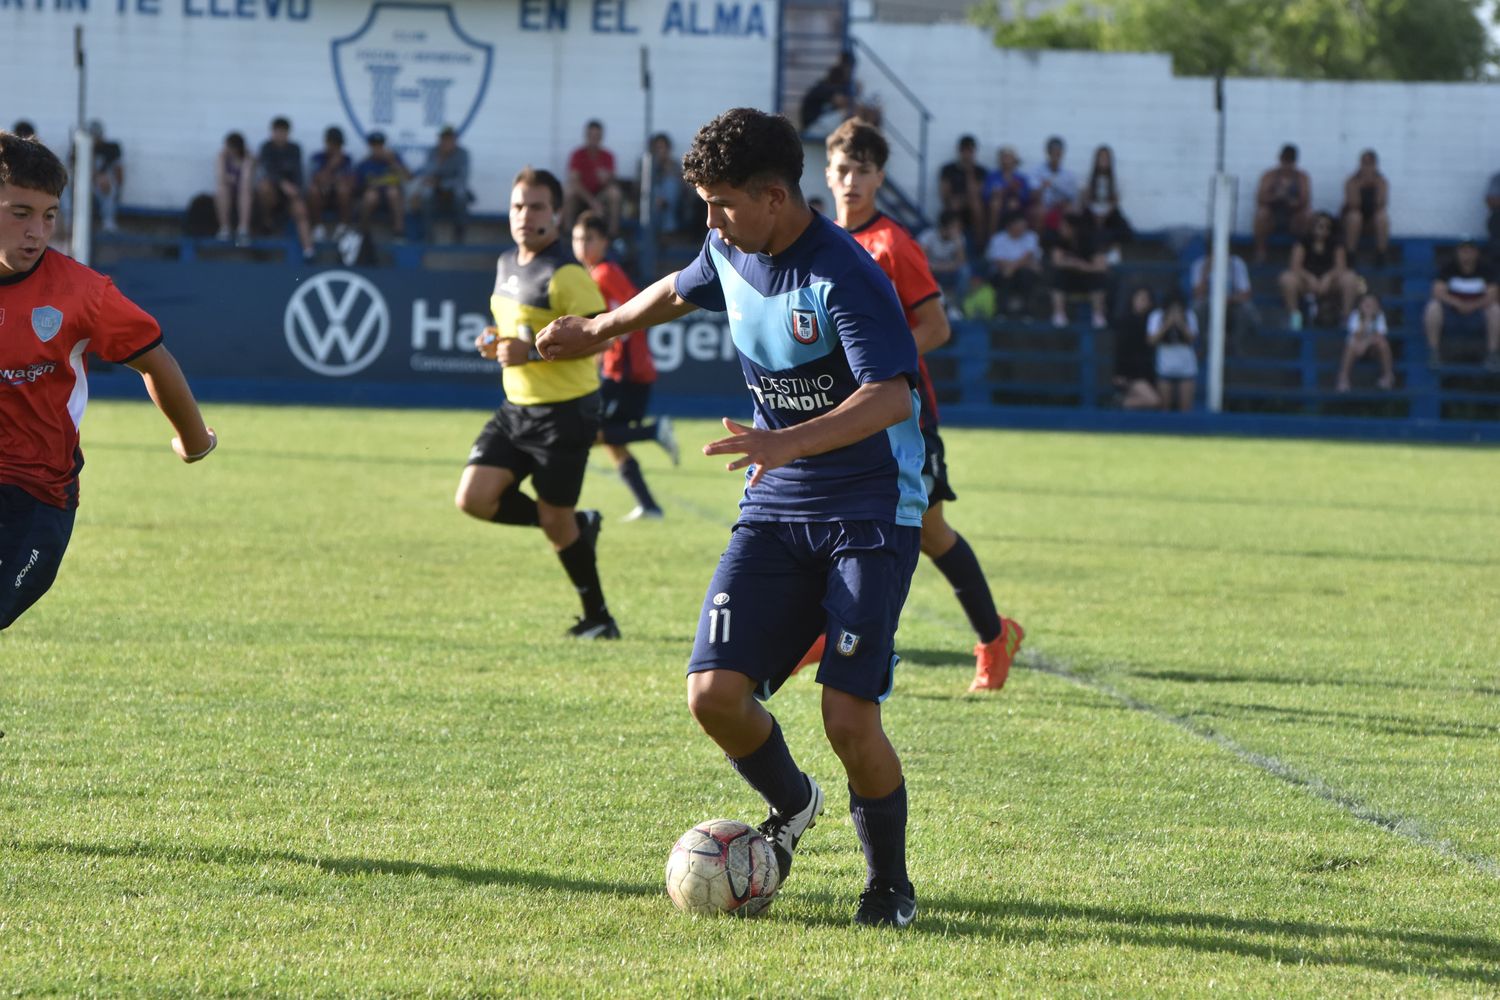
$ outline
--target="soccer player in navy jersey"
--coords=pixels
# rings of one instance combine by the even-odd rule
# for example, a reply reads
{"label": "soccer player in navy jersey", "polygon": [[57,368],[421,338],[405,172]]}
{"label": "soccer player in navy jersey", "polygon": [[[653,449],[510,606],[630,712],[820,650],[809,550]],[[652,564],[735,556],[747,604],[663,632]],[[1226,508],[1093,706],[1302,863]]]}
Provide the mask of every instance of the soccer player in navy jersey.
{"label": "soccer player in navy jersey", "polygon": [[206,427],[186,379],[164,344],[156,321],[118,291],[110,279],[47,247],[59,214],[59,198],[69,179],[64,165],[42,143],[0,130],[0,631],[8,627],[52,586],[71,536],[79,496],[80,427],[87,401],[87,352],[131,367],[140,373],[151,397],[177,433],[170,444],[180,459],[190,463],[203,459],[217,446],[214,432]]}
{"label": "soccer player in navy jersey", "polygon": [[817,634],[826,634],[826,650],[818,669],[825,734],[846,771],[853,822],[867,861],[867,882],[854,917],[859,924],[905,927],[915,918],[916,902],[905,859],[907,800],[901,762],[882,728],[881,703],[891,691],[895,663],[894,635],[917,559],[925,500],[915,345],[890,282],[864,249],[829,220],[810,211],[799,187],[804,163],[801,139],[786,118],[737,107],[703,126],[683,160],[684,175],[707,205],[710,231],[696,260],[613,310],[592,318],[560,317],[537,337],[537,350],[547,360],[587,356],[608,338],[683,316],[698,307],[725,311],[754,405],[754,427],[723,419],[729,435],[703,447],[707,455],[738,456],[726,468],[747,470],[739,517],[705,596],[688,670],[688,703],[694,718],[771,808],[761,828],[773,845],[784,882],[798,841],[823,810],[823,791],[794,761],[775,718],[759,703],[782,685]]}

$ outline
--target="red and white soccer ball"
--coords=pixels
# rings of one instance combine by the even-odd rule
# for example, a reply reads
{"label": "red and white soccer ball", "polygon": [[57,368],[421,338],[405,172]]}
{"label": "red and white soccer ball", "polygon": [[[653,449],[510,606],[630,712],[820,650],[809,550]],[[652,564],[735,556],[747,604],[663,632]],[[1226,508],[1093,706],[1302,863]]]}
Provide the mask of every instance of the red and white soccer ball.
{"label": "red and white soccer ball", "polygon": [[699,824],[682,835],[673,847],[666,864],[666,885],[669,896],[680,910],[696,914],[732,913],[743,916],[757,915],[767,909],[779,884],[779,871],[772,846],[755,828],[731,819],[714,819]]}

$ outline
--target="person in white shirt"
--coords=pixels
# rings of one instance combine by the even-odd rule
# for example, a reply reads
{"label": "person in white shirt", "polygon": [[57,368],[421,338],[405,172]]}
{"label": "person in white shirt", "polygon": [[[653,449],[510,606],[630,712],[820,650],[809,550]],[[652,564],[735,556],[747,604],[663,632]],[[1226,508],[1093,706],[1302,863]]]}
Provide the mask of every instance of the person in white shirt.
{"label": "person in white shirt", "polygon": [[990,269],[991,279],[1000,307],[1010,314],[1023,309],[1041,275],[1042,248],[1037,234],[1029,228],[1025,215],[1018,212],[1006,218],[1001,229],[992,236],[986,248],[985,257]]}
{"label": "person in white shirt", "polygon": [[1348,333],[1336,385],[1337,392],[1349,392],[1351,387],[1350,376],[1354,361],[1373,351],[1381,366],[1382,372],[1376,383],[1381,390],[1393,389],[1394,383],[1392,352],[1387,339],[1388,327],[1379,299],[1375,294],[1367,292],[1359,298],[1356,309],[1350,313],[1347,322]]}

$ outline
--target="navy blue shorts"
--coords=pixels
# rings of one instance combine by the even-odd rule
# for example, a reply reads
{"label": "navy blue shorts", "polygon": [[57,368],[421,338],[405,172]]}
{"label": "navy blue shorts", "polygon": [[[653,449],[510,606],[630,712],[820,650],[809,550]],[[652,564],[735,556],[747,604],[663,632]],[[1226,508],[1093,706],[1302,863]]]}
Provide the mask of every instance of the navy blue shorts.
{"label": "navy blue shorts", "polygon": [[781,686],[820,633],[827,635],[826,649],[816,675],[817,682],[869,701],[882,702],[891,692],[895,664],[894,637],[920,551],[920,529],[875,520],[820,523],[741,522],[735,526],[703,602],[688,673],[716,669],[730,669],[758,680],[757,697],[766,698]]}
{"label": "navy blue shorts", "polygon": [[7,628],[25,611],[46,593],[54,581],[70,539],[76,512],[42,502],[17,486],[0,484],[0,630]]}

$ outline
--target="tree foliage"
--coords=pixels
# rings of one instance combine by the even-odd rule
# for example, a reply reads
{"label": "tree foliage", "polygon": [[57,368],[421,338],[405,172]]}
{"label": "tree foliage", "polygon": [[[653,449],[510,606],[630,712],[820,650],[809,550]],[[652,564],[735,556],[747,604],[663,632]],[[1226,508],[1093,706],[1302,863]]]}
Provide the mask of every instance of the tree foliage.
{"label": "tree foliage", "polygon": [[1476,80],[1483,77],[1494,52],[1479,12],[1482,0],[1070,0],[1033,16],[1025,15],[1026,0],[985,0],[973,9],[973,20],[993,33],[995,44],[1005,48],[1161,52],[1171,55],[1177,73],[1188,75],[1276,76],[1297,78],[1426,81]]}

